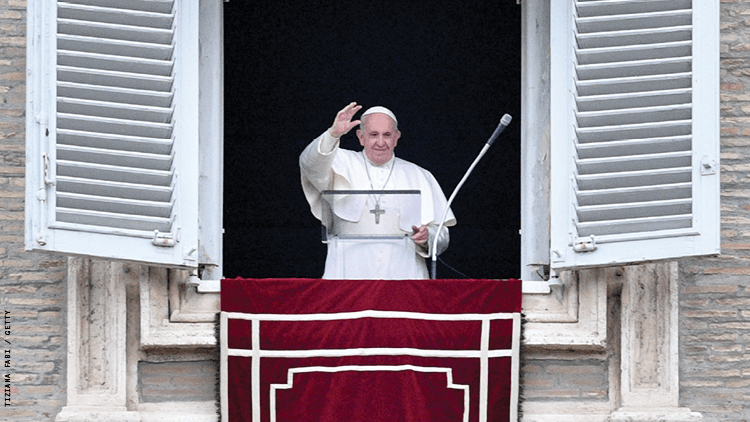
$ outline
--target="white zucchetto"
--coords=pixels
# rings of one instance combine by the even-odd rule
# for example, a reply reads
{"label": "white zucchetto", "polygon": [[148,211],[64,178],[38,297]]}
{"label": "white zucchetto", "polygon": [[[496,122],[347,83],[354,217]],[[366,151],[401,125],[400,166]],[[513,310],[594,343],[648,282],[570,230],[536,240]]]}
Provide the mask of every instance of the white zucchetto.
{"label": "white zucchetto", "polygon": [[367,115],[376,113],[380,113],[385,114],[392,118],[397,127],[398,123],[398,122],[393,112],[386,108],[381,106],[375,106],[366,110],[362,115],[360,119]]}

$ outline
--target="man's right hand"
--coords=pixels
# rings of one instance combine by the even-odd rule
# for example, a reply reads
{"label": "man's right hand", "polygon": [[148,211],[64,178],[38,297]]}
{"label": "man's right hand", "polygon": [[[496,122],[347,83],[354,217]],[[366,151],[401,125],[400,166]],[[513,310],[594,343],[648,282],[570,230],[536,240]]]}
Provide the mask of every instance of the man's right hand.
{"label": "man's right hand", "polygon": [[353,128],[360,124],[360,120],[356,120],[352,121],[353,116],[363,107],[355,103],[357,102],[352,102],[340,111],[338,113],[331,128],[327,129],[330,135],[335,138],[339,138],[349,132]]}

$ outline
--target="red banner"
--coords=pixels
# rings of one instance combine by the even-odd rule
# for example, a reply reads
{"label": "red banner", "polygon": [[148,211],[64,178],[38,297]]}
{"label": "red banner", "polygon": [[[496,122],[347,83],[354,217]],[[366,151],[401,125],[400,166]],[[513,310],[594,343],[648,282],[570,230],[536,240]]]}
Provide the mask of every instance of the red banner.
{"label": "red banner", "polygon": [[421,421],[454,421],[461,422],[516,421],[518,406],[518,356],[520,345],[521,282],[516,280],[397,280],[230,279],[222,281],[221,360],[222,420],[232,422],[366,421],[370,422]]}

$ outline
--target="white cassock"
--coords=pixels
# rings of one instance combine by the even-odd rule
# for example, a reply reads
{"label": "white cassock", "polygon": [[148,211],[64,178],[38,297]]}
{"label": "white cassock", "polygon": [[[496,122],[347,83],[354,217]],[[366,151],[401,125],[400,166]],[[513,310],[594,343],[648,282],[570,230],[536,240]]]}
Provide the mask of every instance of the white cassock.
{"label": "white cassock", "polygon": [[[320,220],[322,211],[322,190],[419,190],[421,194],[421,225],[427,225],[430,237],[426,246],[418,245],[409,238],[402,242],[385,241],[349,242],[329,242],[323,279],[425,279],[429,277],[425,260],[430,254],[439,223],[447,204],[445,196],[433,175],[428,171],[412,163],[393,156],[388,162],[378,166],[369,161],[363,151],[357,152],[339,148],[339,140],[333,137],[326,131],[307,146],[300,156],[301,181],[303,189],[314,216]],[[372,195],[360,196],[361,201],[356,207],[348,206],[335,209],[336,216],[347,226],[356,231],[358,226],[363,233],[374,228],[374,215],[370,212],[375,204]],[[445,225],[438,239],[438,255],[448,247],[449,236],[447,227],[455,225],[456,219],[449,209]],[[411,235],[411,228],[397,221],[393,224],[403,233]],[[382,215],[384,225],[388,223],[389,214]]]}

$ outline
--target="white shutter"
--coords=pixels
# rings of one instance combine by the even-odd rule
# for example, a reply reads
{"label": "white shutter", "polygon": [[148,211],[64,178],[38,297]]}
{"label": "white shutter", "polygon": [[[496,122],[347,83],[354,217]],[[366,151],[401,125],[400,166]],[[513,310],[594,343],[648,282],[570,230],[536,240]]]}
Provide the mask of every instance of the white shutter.
{"label": "white shutter", "polygon": [[552,268],[567,268],[625,263],[719,253],[719,247],[719,8],[718,2],[692,0],[553,0],[551,14],[551,252]]}
{"label": "white shutter", "polygon": [[198,0],[69,0],[63,1],[29,0],[27,127],[27,248],[187,267],[197,266],[198,248]]}

